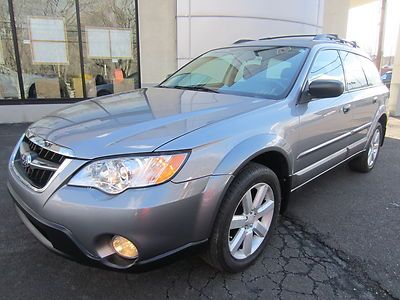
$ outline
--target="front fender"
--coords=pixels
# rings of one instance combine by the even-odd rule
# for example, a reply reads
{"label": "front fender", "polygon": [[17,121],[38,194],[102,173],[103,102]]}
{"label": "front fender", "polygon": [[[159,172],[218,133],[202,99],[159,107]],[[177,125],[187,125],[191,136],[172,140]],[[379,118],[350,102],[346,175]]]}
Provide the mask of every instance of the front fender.
{"label": "front fender", "polygon": [[282,137],[270,134],[266,134],[264,135],[257,135],[249,138],[243,141],[230,150],[219,164],[215,170],[214,175],[232,174],[235,175],[251,160],[259,155],[269,151],[278,152],[283,155],[288,163],[289,171],[290,175],[292,172],[293,161],[290,159],[292,151],[290,146]]}

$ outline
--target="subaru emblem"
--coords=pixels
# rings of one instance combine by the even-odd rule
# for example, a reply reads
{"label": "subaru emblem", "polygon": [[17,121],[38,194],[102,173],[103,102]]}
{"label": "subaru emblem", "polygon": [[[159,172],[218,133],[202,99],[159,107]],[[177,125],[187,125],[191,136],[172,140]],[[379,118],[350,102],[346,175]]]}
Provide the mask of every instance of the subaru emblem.
{"label": "subaru emblem", "polygon": [[25,168],[29,167],[32,161],[32,157],[30,153],[25,153],[21,155],[21,162],[23,167]]}

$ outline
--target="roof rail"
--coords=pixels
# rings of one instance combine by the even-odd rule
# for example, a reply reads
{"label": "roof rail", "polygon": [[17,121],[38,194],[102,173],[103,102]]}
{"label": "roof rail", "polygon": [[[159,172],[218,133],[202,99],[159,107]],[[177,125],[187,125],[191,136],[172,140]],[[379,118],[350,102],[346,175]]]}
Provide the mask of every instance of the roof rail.
{"label": "roof rail", "polygon": [[314,38],[314,40],[338,40],[339,38],[337,34],[316,34]]}
{"label": "roof rail", "polygon": [[232,44],[238,44],[247,42],[254,41],[253,39],[240,39],[236,41]]}
{"label": "roof rail", "polygon": [[[336,34],[301,34],[297,35],[288,35],[276,36],[261,38],[258,40],[271,40],[275,39],[292,38],[300,38],[311,37],[316,41],[331,41],[356,48],[359,48],[358,44],[354,41],[349,41],[344,39],[338,38],[340,37]],[[239,44],[247,42],[256,41],[252,39],[240,39],[236,41],[232,44]]]}
{"label": "roof rail", "polygon": [[300,37],[298,38],[307,37],[313,37],[313,40],[327,40],[332,41],[346,45],[356,48],[358,48],[357,42],[353,41],[349,41],[344,39],[338,38],[340,37],[336,34],[301,34],[297,35],[288,35],[276,36],[261,38],[258,40],[269,40],[278,39],[289,38],[293,38]]}
{"label": "roof rail", "polygon": [[287,38],[304,37],[314,37],[317,35],[313,34],[301,34],[297,35],[288,35],[276,36],[260,38],[259,40],[265,40],[278,39]]}
{"label": "roof rail", "polygon": [[335,41],[342,44],[347,45],[352,47],[357,48],[359,47],[355,41],[349,41],[344,39],[338,38],[340,37],[336,34],[317,34],[319,35],[315,35],[314,40],[328,40]]}

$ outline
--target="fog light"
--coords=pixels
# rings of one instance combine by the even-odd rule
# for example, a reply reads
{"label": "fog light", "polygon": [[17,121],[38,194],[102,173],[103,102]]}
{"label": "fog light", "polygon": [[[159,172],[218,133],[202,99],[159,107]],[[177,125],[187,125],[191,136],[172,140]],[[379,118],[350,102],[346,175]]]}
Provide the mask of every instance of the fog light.
{"label": "fog light", "polygon": [[132,242],[125,238],[121,236],[114,236],[112,240],[112,246],[118,255],[128,259],[133,259],[137,257],[138,255],[138,251],[136,247]]}

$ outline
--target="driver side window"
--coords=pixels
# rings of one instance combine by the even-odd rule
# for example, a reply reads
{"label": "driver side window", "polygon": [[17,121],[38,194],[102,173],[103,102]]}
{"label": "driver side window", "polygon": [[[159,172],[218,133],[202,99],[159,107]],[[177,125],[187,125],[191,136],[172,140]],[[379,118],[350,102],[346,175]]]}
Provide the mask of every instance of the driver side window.
{"label": "driver side window", "polygon": [[318,53],[314,61],[308,76],[308,84],[315,80],[327,79],[332,80],[336,80],[341,81],[344,85],[344,74],[343,69],[339,55],[336,50],[323,50]]}

